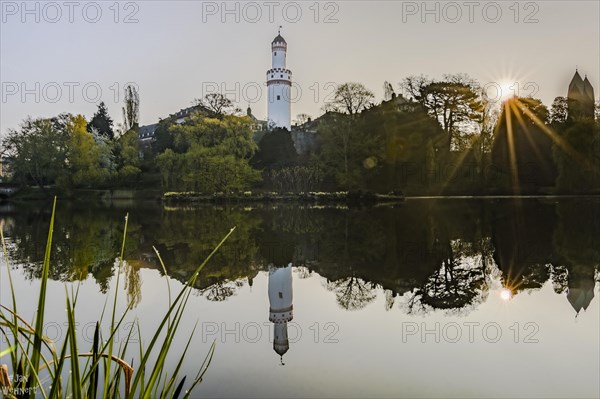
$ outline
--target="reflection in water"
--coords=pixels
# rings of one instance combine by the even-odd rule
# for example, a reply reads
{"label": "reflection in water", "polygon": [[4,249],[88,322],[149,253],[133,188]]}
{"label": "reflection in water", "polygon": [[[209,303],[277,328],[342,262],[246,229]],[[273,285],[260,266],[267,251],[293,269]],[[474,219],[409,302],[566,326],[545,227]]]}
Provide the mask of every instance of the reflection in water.
{"label": "reflection in water", "polygon": [[[334,208],[276,204],[247,207],[210,205],[175,209],[142,202],[132,208],[58,203],[50,275],[53,280],[82,281],[81,303],[87,308],[101,308],[108,295],[102,294],[114,285],[126,211],[130,213],[123,274],[128,302],[137,303],[141,330],[151,331],[157,309],[167,301],[156,293],[164,273],[153,247],[159,251],[169,277],[184,283],[233,225],[238,228],[206,266],[194,284],[198,297],[190,299],[190,318],[183,321],[182,331],[192,330],[198,319],[220,327],[218,351],[198,394],[203,397],[369,397],[450,397],[598,397],[598,288],[600,257],[600,199],[460,200],[408,200],[400,206]],[[6,236],[11,264],[25,302],[31,282],[40,276],[50,215],[49,208],[16,204],[10,209],[0,209],[0,224]],[[245,335],[247,326],[253,326],[262,319],[266,332],[258,342]],[[293,313],[293,289],[301,304],[302,312]],[[64,295],[62,284],[50,284],[54,294]],[[406,326],[420,331],[404,340]],[[205,346],[199,345],[191,359],[204,355]],[[494,331],[485,327],[499,327],[500,341],[493,341]],[[175,358],[186,343],[176,342]],[[452,342],[457,325],[461,340]],[[50,309],[62,315],[60,305]],[[235,341],[230,333],[238,326]],[[568,364],[580,364],[575,372]],[[269,305],[269,322],[264,320]],[[32,315],[36,304],[30,301]]]}
{"label": "reflection in water", "polygon": [[[175,209],[142,202],[132,210],[120,207],[118,203],[110,207],[73,203],[60,203],[57,210],[50,278],[63,281],[82,280],[92,276],[105,293],[113,276],[122,238],[123,214],[130,212],[125,267],[128,297],[135,304],[140,302],[140,269],[162,270],[152,248],[159,250],[171,277],[184,282],[233,225],[237,230],[204,269],[196,283],[197,293],[212,301],[226,301],[270,265],[294,264],[299,278],[308,277],[314,272],[325,278],[325,287],[334,293],[339,307],[348,310],[360,310],[375,301],[379,289],[383,289],[387,311],[397,307],[410,314],[421,314],[440,309],[448,313],[468,313],[486,300],[493,284],[498,284],[500,295],[509,299],[523,292],[539,289],[550,280],[556,293],[564,296],[578,313],[593,301],[600,260],[600,199],[525,200],[412,200],[395,207],[353,208],[334,208],[291,205],[257,205],[252,208],[231,206],[204,206]],[[40,276],[50,212],[46,207],[15,205],[0,212],[0,221],[4,230],[13,264],[30,280]]]}
{"label": "reflection in water", "polygon": [[590,273],[586,276],[577,276],[573,275],[569,280],[567,291],[567,297],[576,314],[579,314],[581,309],[586,310],[594,297],[595,280],[593,274]]}
{"label": "reflection in water", "polygon": [[274,322],[273,343],[273,349],[280,357],[281,364],[284,365],[283,360],[283,356],[289,349],[288,330],[287,323],[293,319],[293,294],[292,271],[292,264],[290,263],[287,267],[279,268],[272,267],[269,272],[268,289],[269,302],[270,306],[269,313],[269,321]]}

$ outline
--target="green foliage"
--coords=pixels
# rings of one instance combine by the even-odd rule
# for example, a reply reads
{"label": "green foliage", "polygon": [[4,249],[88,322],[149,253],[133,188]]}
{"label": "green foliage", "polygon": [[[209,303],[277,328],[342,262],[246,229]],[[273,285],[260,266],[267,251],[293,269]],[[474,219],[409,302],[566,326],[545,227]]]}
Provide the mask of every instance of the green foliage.
{"label": "green foliage", "polygon": [[115,144],[114,150],[116,154],[116,159],[118,170],[117,172],[119,181],[123,183],[134,183],[141,172],[140,166],[141,162],[138,135],[136,129],[131,129],[121,136]]}
{"label": "green foliage", "polygon": [[107,107],[104,102],[100,102],[97,110],[90,121],[87,128],[89,132],[96,131],[100,135],[106,138],[110,139],[114,139],[113,121],[108,113]]}
{"label": "green foliage", "polygon": [[104,159],[106,156],[106,148],[96,142],[93,136],[86,129],[87,123],[83,116],[78,115],[74,117],[71,117],[67,125],[67,129],[69,136],[67,144],[68,152],[68,172],[63,175],[61,185],[71,187],[88,187],[101,186],[109,180],[110,176],[109,170],[103,167]]}
{"label": "green foliage", "polygon": [[256,150],[256,145],[252,139],[252,132],[250,128],[250,122],[248,118],[229,115],[224,115],[222,119],[205,118],[200,116],[193,117],[186,125],[174,125],[169,129],[174,138],[175,145],[180,153],[168,149],[156,159],[162,178],[163,188],[170,190],[195,191],[208,193],[217,192],[225,192],[245,189],[260,180],[259,173],[251,168],[248,161]]}
{"label": "green foliage", "polygon": [[476,125],[480,122],[484,108],[483,94],[474,80],[465,74],[444,75],[443,80],[433,80],[423,76],[418,77],[412,76],[406,78],[402,84],[409,94],[410,98],[418,102],[427,110],[429,114],[437,120],[447,134],[447,144],[449,151],[456,145],[455,141],[459,135],[467,133],[474,130]]}
{"label": "green foliage", "polygon": [[319,129],[321,148],[318,157],[320,162],[325,165],[325,170],[334,177],[340,187],[346,189],[363,189],[386,192],[396,190],[416,189],[420,190],[432,183],[429,176],[433,169],[438,163],[439,151],[444,135],[437,122],[428,116],[418,104],[407,101],[400,96],[396,99],[354,116],[332,113],[327,114]]}
{"label": "green foliage", "polygon": [[157,154],[161,154],[168,149],[174,149],[174,141],[173,136],[169,130],[169,120],[161,120],[155,131],[154,136],[154,140],[151,145],[152,153]]}
{"label": "green foliage", "polygon": [[59,117],[48,119],[44,118],[34,119],[29,118],[25,120],[19,130],[11,130],[3,144],[14,157],[12,167],[15,180],[25,184],[32,183],[40,187],[55,183],[63,172],[66,165],[68,151],[67,146],[69,136],[65,127],[72,116],[66,115],[60,115]]}
{"label": "green foliage", "polygon": [[293,165],[297,162],[298,156],[290,133],[285,129],[281,129],[277,128],[269,131],[263,135],[258,144],[258,150],[252,159],[251,163],[255,168],[276,169]]}

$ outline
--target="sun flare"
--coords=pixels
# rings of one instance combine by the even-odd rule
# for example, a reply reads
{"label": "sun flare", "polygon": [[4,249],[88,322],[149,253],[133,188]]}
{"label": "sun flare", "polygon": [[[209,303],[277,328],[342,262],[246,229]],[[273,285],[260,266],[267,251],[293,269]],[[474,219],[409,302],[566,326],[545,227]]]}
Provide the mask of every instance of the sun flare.
{"label": "sun flare", "polygon": [[503,301],[507,301],[511,299],[512,297],[512,293],[509,289],[505,288],[500,291],[500,297]]}

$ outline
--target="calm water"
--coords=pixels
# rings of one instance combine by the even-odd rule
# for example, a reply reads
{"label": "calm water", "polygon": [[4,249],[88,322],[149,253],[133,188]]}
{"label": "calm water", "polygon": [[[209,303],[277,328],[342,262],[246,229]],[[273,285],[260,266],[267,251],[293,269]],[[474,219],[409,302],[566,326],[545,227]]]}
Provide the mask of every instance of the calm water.
{"label": "calm water", "polygon": [[[49,311],[46,334],[57,340],[64,338],[64,284],[80,286],[78,313],[80,333],[90,346],[93,327],[109,294],[111,299],[116,279],[115,259],[120,247],[125,213],[130,212],[125,269],[121,276],[120,308],[129,300],[136,304],[131,316],[138,318],[146,339],[168,305],[167,283],[177,290],[231,227],[238,226],[231,238],[201,274],[180,332],[177,353],[197,321],[198,325],[186,370],[192,376],[214,339],[218,342],[214,359],[196,397],[367,397],[600,397],[600,349],[600,199],[410,200],[400,205],[361,208],[280,205],[168,207],[152,203],[119,203],[96,205],[58,202],[49,297],[53,305]],[[21,313],[32,319],[49,219],[50,205],[26,206],[0,205],[0,221],[6,234]],[[6,264],[2,262],[1,303],[8,303]],[[164,277],[152,246],[156,248],[167,265],[169,280]]]}

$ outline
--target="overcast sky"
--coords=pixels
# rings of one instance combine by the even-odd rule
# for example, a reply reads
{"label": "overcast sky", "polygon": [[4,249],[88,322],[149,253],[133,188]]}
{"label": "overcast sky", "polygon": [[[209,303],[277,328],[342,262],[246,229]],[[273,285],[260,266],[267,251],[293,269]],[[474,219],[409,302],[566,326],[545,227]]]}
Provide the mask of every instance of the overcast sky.
{"label": "overcast sky", "polygon": [[139,85],[141,124],[148,124],[190,105],[193,100],[217,88],[224,92],[244,110],[250,102],[256,117],[266,117],[265,71],[270,67],[270,44],[280,24],[288,46],[288,68],[292,70],[298,99],[292,104],[292,118],[301,113],[319,116],[324,101],[338,82],[361,81],[381,99],[385,79],[396,87],[405,76],[419,74],[440,77],[446,73],[466,72],[487,87],[492,97],[496,86],[511,83],[520,95],[533,94],[549,105],[554,97],[566,94],[568,84],[577,65],[581,74],[587,73],[599,97],[600,61],[600,1],[475,2],[337,1],[262,2],[149,1],[116,2],[27,2],[2,0],[0,79],[2,83],[0,132],[17,127],[25,116],[51,116],[63,112],[91,116],[100,100],[104,100],[116,122],[122,122],[121,110],[123,88],[129,81]]}

